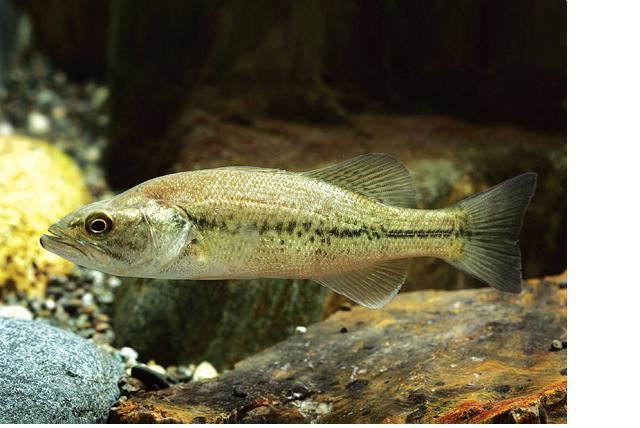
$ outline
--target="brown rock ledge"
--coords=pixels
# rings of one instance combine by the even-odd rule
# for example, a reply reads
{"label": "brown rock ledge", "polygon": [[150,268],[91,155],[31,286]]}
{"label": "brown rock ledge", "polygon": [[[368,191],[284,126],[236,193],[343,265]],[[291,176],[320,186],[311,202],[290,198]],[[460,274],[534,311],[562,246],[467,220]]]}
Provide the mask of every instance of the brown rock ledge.
{"label": "brown rock ledge", "polygon": [[110,422],[181,422],[186,423],[255,422],[388,423],[421,422],[473,423],[486,422],[566,422],[566,275],[527,281],[522,295],[511,295],[488,289],[453,291],[423,291],[401,294],[382,310],[359,308],[339,312],[322,322],[311,326],[305,334],[296,335],[237,364],[236,368],[213,380],[193,383],[139,395],[113,408]]}

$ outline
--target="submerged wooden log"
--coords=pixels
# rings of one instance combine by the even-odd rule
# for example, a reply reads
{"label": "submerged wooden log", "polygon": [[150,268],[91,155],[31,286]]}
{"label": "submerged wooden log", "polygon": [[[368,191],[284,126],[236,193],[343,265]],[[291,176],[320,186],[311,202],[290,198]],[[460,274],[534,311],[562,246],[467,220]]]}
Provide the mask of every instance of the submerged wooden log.
{"label": "submerged wooden log", "polygon": [[339,312],[298,335],[243,361],[219,378],[141,394],[114,407],[110,418],[111,422],[183,422],[187,423],[256,422],[391,423],[418,422],[566,422],[566,276],[528,281],[522,294],[510,295],[487,289],[450,292],[424,291],[401,294],[381,311],[358,308]]}

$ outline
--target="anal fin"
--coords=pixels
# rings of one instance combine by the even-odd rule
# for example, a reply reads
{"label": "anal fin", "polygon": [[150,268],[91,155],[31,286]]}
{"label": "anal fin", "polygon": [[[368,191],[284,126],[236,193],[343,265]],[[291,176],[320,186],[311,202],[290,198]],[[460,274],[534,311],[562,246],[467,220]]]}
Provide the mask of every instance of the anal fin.
{"label": "anal fin", "polygon": [[398,292],[405,281],[407,275],[410,259],[402,259],[382,262],[359,270],[312,279],[315,281],[346,297],[363,306],[374,309],[380,308],[387,304]]}

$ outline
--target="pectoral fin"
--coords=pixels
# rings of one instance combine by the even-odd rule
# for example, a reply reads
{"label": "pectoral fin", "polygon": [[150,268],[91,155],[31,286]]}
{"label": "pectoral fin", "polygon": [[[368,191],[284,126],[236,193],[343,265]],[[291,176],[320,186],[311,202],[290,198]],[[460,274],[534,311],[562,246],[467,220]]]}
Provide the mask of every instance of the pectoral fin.
{"label": "pectoral fin", "polygon": [[405,281],[408,271],[409,259],[387,261],[355,271],[318,278],[313,278],[313,280],[350,299],[359,304],[372,309],[380,308],[387,304],[397,293]]}

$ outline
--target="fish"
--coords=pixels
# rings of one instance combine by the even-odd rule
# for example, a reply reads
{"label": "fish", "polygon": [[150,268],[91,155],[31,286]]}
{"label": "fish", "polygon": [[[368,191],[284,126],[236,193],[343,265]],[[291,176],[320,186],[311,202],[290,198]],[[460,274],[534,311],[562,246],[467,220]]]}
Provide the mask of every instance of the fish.
{"label": "fish", "polygon": [[368,308],[381,308],[395,296],[406,279],[410,260],[417,257],[437,257],[502,292],[517,293],[522,289],[521,257],[518,240],[525,212],[535,191],[537,175],[532,172],[524,173],[444,209],[417,209],[415,185],[407,168],[396,157],[383,153],[368,153],[318,170],[297,172],[257,167],[227,167],[181,172],[153,178],[109,199],[91,203],[70,213],[51,226],[39,241],[45,249],[82,266],[114,275],[131,277],[198,280],[266,278],[310,279]]}

